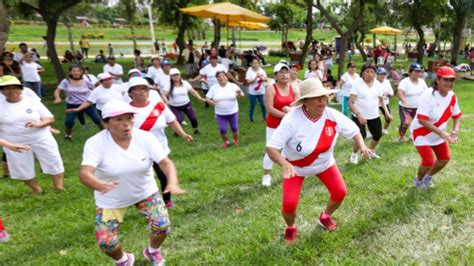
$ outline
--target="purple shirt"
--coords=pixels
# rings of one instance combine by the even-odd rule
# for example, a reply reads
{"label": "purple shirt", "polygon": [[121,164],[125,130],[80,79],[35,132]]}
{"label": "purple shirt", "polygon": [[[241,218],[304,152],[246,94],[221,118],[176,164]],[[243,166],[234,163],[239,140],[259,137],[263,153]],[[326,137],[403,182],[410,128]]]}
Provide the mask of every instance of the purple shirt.
{"label": "purple shirt", "polygon": [[58,88],[66,92],[66,102],[70,104],[80,105],[81,104],[87,100],[90,93],[93,88],[93,85],[89,82],[87,80],[83,80],[83,83],[79,85],[72,85],[70,81],[67,79],[65,79],[61,81],[61,82],[58,86]]}

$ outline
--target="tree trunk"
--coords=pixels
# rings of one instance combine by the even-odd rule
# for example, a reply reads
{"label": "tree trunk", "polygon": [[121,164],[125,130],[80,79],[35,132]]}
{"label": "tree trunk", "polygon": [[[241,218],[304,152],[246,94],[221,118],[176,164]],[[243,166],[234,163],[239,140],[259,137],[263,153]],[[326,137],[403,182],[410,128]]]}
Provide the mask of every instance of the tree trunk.
{"label": "tree trunk", "polygon": [[236,27],[232,27],[232,43],[235,47],[236,45]]}
{"label": "tree trunk", "polygon": [[420,25],[416,25],[415,28],[416,32],[417,31],[419,38],[416,46],[417,48],[418,55],[417,56],[417,62],[418,64],[422,64],[423,63],[424,51],[423,47],[425,43],[424,34],[424,32]]}
{"label": "tree trunk", "polygon": [[283,26],[282,36],[283,34],[283,43],[285,43],[285,49],[284,51],[287,58],[289,55],[288,38],[288,26],[289,25],[285,24]]}
{"label": "tree trunk", "polygon": [[55,43],[55,39],[57,23],[58,22],[56,17],[51,16],[51,18],[50,19],[45,21],[47,26],[47,32],[46,37],[48,53],[56,75],[58,83],[65,78],[65,74],[63,70],[57,54]]}
{"label": "tree trunk", "polygon": [[304,46],[303,48],[301,57],[299,61],[299,64],[301,67],[304,66],[305,60],[308,50],[308,48],[312,40],[313,21],[312,8],[313,8],[312,4],[312,0],[307,0],[307,7],[306,28],[306,36]]}
{"label": "tree trunk", "polygon": [[75,53],[75,48],[74,43],[73,34],[71,26],[68,20],[66,19],[64,19],[64,25],[66,26],[68,34],[68,40],[69,38],[71,52]]}
{"label": "tree trunk", "polygon": [[461,14],[457,14],[453,34],[451,52],[451,64],[453,65],[457,65],[457,61],[459,53],[459,47],[461,42],[462,34],[465,24],[466,24],[467,16]]}
{"label": "tree trunk", "polygon": [[341,35],[341,47],[339,52],[338,69],[338,81],[343,74],[345,70],[344,65],[345,67],[345,59],[348,43],[348,32],[345,32],[347,33]]}
{"label": "tree trunk", "polygon": [[220,21],[217,19],[213,19],[214,29],[214,38],[211,44],[211,48],[212,47],[218,48],[220,43],[221,38],[220,34],[221,26]]}
{"label": "tree trunk", "polygon": [[4,51],[3,50],[8,39],[9,31],[9,22],[7,9],[5,7],[3,3],[3,0],[0,0],[0,51]]}
{"label": "tree trunk", "polygon": [[179,55],[177,59],[177,64],[179,65],[184,64],[184,58],[182,58],[182,52],[185,48],[186,47],[186,43],[184,37],[186,31],[187,25],[188,27],[189,18],[186,14],[183,18],[179,27],[178,34],[176,40],[177,44],[179,48]]}
{"label": "tree trunk", "polygon": [[133,49],[136,50],[138,48],[137,43],[135,32],[135,29],[133,21],[130,21],[130,29],[132,37],[133,45]]}
{"label": "tree trunk", "polygon": [[364,46],[365,32],[361,31],[359,31],[360,35],[357,35],[355,39],[355,45],[356,47],[359,51],[363,59],[363,62],[366,62],[367,60],[367,55],[365,51]]}

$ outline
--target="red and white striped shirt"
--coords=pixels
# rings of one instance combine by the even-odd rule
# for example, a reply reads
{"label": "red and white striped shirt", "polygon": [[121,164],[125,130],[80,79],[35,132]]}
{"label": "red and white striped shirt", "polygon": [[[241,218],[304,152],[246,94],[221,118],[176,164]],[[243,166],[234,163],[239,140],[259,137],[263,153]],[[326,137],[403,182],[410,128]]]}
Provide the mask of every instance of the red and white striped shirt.
{"label": "red and white striped shirt", "polygon": [[410,128],[411,132],[411,138],[413,139],[415,146],[434,146],[443,143],[444,141],[440,136],[422,126],[419,121],[420,119],[428,120],[441,130],[445,130],[447,126],[449,118],[457,119],[461,117],[461,111],[458,104],[456,96],[453,91],[448,92],[447,96],[441,96],[438,91],[433,91],[431,87],[421,95],[419,104],[415,118],[412,123]]}

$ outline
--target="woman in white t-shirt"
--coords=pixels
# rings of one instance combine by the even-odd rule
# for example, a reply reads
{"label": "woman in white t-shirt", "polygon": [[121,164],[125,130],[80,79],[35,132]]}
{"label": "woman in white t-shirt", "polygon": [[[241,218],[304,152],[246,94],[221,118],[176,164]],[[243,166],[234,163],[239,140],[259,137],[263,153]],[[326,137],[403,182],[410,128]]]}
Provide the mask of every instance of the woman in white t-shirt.
{"label": "woman in white t-shirt", "polygon": [[[387,76],[387,72],[384,67],[378,67],[377,69],[377,73],[376,82],[379,82],[379,85],[382,91],[383,95],[384,102],[386,109],[390,114],[392,116],[389,104],[389,97],[393,96],[394,92],[390,82],[386,77]],[[388,134],[388,129],[390,125],[391,121],[389,118],[387,113],[385,113],[385,109],[380,106],[379,108],[382,113],[384,116],[385,123],[384,123],[382,132],[385,134]]]}
{"label": "woman in white t-shirt", "polygon": [[[460,124],[461,113],[456,96],[452,90],[456,79],[456,73],[452,68],[444,66],[437,69],[437,77],[432,88],[428,89],[421,95],[416,115],[410,128],[411,132],[411,137],[421,158],[421,163],[418,169],[418,173],[414,180],[414,185],[419,188],[431,188],[434,186],[432,182],[432,177],[446,166],[450,159],[450,153],[449,144],[457,143]],[[448,125],[449,118],[453,118],[453,128],[450,134],[445,131]],[[434,154],[436,155],[436,160]]]}
{"label": "woman in white t-shirt", "polygon": [[[303,182],[307,176],[317,176],[329,191],[330,197],[325,209],[320,215],[319,222],[322,227],[328,230],[335,230],[337,226],[333,220],[332,215],[342,203],[347,191],[345,183],[335,161],[333,151],[339,134],[353,141],[367,160],[372,155],[365,145],[357,126],[348,118],[334,109],[327,107],[329,95],[338,91],[325,89],[319,80],[311,78],[302,82],[300,88],[301,97],[297,98],[291,105],[296,107],[283,117],[281,123],[267,143],[267,152],[273,161],[282,167],[283,183],[282,214],[286,223],[285,240],[292,244],[296,239],[296,229],[295,222],[298,203]],[[279,152],[283,148],[283,155]]]}
{"label": "woman in white t-shirt", "polygon": [[319,69],[318,64],[316,60],[313,59],[308,62],[308,68],[305,72],[304,75],[304,79],[312,78],[316,78],[322,81],[323,81],[323,70]]}
{"label": "woman in white t-shirt", "polygon": [[195,111],[188,94],[191,93],[195,98],[204,103],[205,99],[199,95],[199,93],[186,81],[181,78],[180,71],[176,68],[172,68],[170,71],[171,80],[170,81],[170,85],[164,88],[162,94],[164,102],[169,105],[170,108],[176,117],[179,123],[182,124],[184,120],[184,115],[186,115],[190,121],[196,135],[200,134],[198,127],[198,123]]}
{"label": "woman in white t-shirt", "polygon": [[[369,148],[374,151],[382,135],[382,128],[379,111],[379,106],[381,106],[386,114],[389,120],[392,120],[392,117],[384,104],[383,93],[377,81],[375,81],[375,74],[376,70],[375,66],[369,63],[365,63],[361,69],[361,76],[363,77],[353,84],[351,88],[351,93],[349,101],[349,105],[352,112],[352,119],[358,126],[363,137],[366,138],[366,124],[372,136],[372,139],[369,145]],[[353,151],[350,158],[350,163],[354,164],[358,164],[358,147],[353,144]],[[374,153],[375,158],[379,156]]]}
{"label": "woman in white t-shirt", "polygon": [[80,179],[83,184],[94,190],[95,203],[96,207],[95,233],[98,246],[110,257],[115,260],[116,265],[133,265],[134,257],[133,253],[125,253],[119,242],[118,233],[127,207],[134,205],[145,218],[150,232],[149,245],[143,252],[146,259],[156,265],[162,265],[164,261],[160,247],[168,234],[170,225],[168,213],[155,181],[152,167],[154,163],[158,164],[168,178],[168,185],[163,191],[167,193],[180,194],[185,193],[179,186],[175,167],[153,134],[134,128],[134,116],[135,110],[128,104],[122,101],[113,100],[104,105],[102,114],[107,129],[100,132],[88,139],[84,146],[83,159],[81,164]]}
{"label": "woman in white t-shirt", "polygon": [[[169,125],[175,133],[183,138],[187,141],[191,141],[193,140],[192,136],[188,134],[182,129],[175,116],[162,100],[156,91],[151,91],[151,86],[144,78],[138,77],[133,77],[128,82],[128,93],[131,99],[130,105],[132,106],[135,112],[134,123],[134,127],[143,130],[148,131],[155,135],[161,145],[162,149],[168,154],[170,153],[170,149],[168,145],[168,140],[165,133],[165,128]],[[157,164],[154,164],[154,168],[161,185],[162,191],[166,188],[168,179],[166,175]],[[173,207],[173,204],[170,193],[163,193],[163,198],[167,207],[169,208]]]}
{"label": "woman in white t-shirt", "polygon": [[37,95],[41,97],[41,78],[39,73],[46,71],[42,66],[33,61],[33,54],[28,51],[20,61],[21,71],[22,75],[22,79],[25,87],[32,89]]}
{"label": "woman in white t-shirt", "polygon": [[218,84],[212,86],[206,96],[206,100],[210,105],[215,107],[215,115],[221,137],[224,143],[222,147],[227,148],[230,144],[227,135],[227,124],[229,124],[233,133],[233,145],[239,145],[238,108],[237,96],[244,97],[244,94],[236,84],[228,82],[227,75],[223,70],[216,73]]}
{"label": "woman in white t-shirt", "polygon": [[400,119],[399,134],[399,138],[400,142],[405,142],[405,135],[411,121],[415,116],[422,93],[428,88],[426,82],[422,79],[420,77],[423,71],[422,65],[416,64],[412,64],[409,68],[409,76],[405,78],[399,83],[397,91],[397,95],[399,99],[399,113]]}
{"label": "woman in white t-shirt", "polygon": [[6,99],[0,100],[0,125],[2,138],[9,142],[27,145],[31,146],[31,150],[20,153],[14,151],[6,148],[4,150],[8,158],[8,166],[11,178],[21,180],[33,190],[33,194],[39,194],[43,191],[35,179],[35,157],[39,162],[43,173],[51,175],[53,179],[53,184],[56,191],[63,191],[63,177],[64,169],[62,160],[57,143],[50,131],[49,127],[54,121],[54,117],[50,111],[39,101],[22,96],[23,87],[19,80],[12,76],[4,76],[0,83],[0,88]]}
{"label": "woman in white t-shirt", "polygon": [[266,110],[264,102],[265,86],[266,81],[267,83],[267,77],[266,73],[260,66],[260,62],[258,58],[254,58],[251,63],[251,67],[247,69],[245,78],[248,85],[248,91],[250,103],[249,110],[249,117],[251,122],[255,121],[253,120],[254,115],[254,111],[256,104],[257,99],[260,106],[263,119],[264,121],[266,118]]}
{"label": "woman in white t-shirt", "polygon": [[344,115],[349,116],[350,112],[349,105],[349,100],[351,88],[354,83],[361,78],[358,76],[360,75],[355,72],[356,70],[356,66],[353,62],[349,62],[347,65],[347,72],[342,75],[338,84],[338,85],[342,90],[343,99],[341,107],[341,111]]}

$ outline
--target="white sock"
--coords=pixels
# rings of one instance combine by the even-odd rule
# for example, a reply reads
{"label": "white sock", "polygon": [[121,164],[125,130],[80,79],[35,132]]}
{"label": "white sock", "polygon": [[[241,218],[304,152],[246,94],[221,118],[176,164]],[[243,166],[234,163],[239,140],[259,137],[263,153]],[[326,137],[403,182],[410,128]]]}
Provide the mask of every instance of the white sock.
{"label": "white sock", "polygon": [[352,152],[352,156],[357,156],[359,154],[356,152]]}
{"label": "white sock", "polygon": [[154,249],[156,248],[152,248],[150,245],[148,248],[148,250],[151,254],[152,253],[160,252],[160,248]]}
{"label": "white sock", "polygon": [[117,260],[116,259],[116,263],[122,263],[127,261],[128,259],[128,257],[126,253],[124,251],[123,257],[121,259]]}

